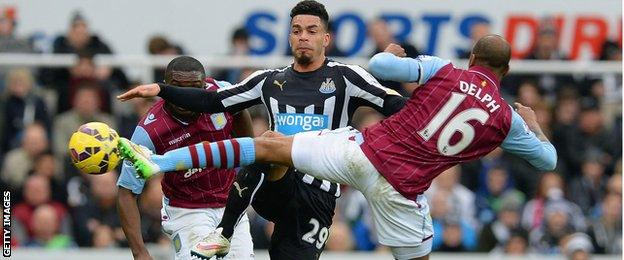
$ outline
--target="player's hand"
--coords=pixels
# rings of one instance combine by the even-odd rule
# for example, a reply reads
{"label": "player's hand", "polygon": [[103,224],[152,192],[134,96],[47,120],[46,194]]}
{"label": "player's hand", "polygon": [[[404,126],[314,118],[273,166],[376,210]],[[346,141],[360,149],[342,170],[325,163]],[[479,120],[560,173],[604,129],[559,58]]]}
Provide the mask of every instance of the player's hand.
{"label": "player's hand", "polygon": [[133,99],[139,97],[146,98],[153,97],[157,96],[160,91],[160,88],[158,84],[154,83],[152,84],[140,85],[122,94],[117,96],[117,99],[121,101],[125,101]]}
{"label": "player's hand", "polygon": [[406,57],[406,53],[404,49],[399,45],[394,43],[392,43],[388,45],[384,51],[384,52],[388,52],[394,54],[395,56],[402,57]]}
{"label": "player's hand", "polygon": [[522,105],[521,103],[515,102],[516,110],[516,111],[523,119],[527,125],[531,130],[535,131],[535,129],[539,129],[539,126],[535,112],[529,107]]}

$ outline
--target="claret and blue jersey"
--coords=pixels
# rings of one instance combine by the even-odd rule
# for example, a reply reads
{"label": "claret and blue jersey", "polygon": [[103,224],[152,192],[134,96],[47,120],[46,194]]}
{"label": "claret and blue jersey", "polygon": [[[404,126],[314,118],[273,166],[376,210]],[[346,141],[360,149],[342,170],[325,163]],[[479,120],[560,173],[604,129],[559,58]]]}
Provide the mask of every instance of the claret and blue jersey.
{"label": "claret and blue jersey", "polygon": [[388,53],[379,53],[372,58],[369,67],[372,74],[382,79],[406,82],[415,82],[421,85],[415,91],[403,110],[378,124],[364,131],[363,151],[381,174],[402,194],[408,198],[414,198],[428,188],[434,177],[455,164],[477,159],[499,146],[510,153],[518,155],[540,170],[553,170],[556,164],[556,152],[551,143],[541,141],[529,129],[521,117],[505,101],[500,95],[498,78],[486,67],[474,66],[466,70],[455,68],[449,61],[432,56],[420,56],[416,58],[400,58]]}
{"label": "claret and blue jersey", "polygon": [[[203,114],[193,122],[185,122],[177,119],[165,110],[164,105],[166,101],[160,100],[150,108],[146,115],[140,120],[131,138],[134,143],[142,145],[159,155],[171,150],[206,141],[217,141],[232,138],[232,116],[228,113]],[[174,174],[167,174],[163,176],[162,186],[166,201],[171,206],[187,208],[215,208],[225,206],[230,186],[234,180],[235,170],[206,168],[204,169],[191,169],[179,171]],[[119,186],[130,190],[135,194],[141,194],[145,184],[145,180],[135,177],[135,169],[129,164],[124,161],[118,182]],[[210,78],[206,79],[207,89],[213,91],[220,87],[226,87],[231,85],[227,82],[215,81]],[[201,155],[197,158],[206,158]]]}

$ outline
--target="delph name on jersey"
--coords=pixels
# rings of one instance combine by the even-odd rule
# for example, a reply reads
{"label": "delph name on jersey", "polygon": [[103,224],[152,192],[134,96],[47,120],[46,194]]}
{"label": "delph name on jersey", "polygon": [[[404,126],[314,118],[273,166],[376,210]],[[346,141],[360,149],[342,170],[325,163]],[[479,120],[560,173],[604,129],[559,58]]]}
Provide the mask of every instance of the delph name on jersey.
{"label": "delph name on jersey", "polygon": [[[487,93],[481,96],[482,88],[472,83],[465,82],[460,80],[459,83],[460,83],[459,87],[462,92],[472,96],[479,100],[479,101],[483,103],[490,102],[485,106],[491,109],[488,112],[492,113],[499,109],[500,105],[496,103],[496,100],[493,100],[493,97]],[[482,81],[482,86],[487,86],[487,81]]]}

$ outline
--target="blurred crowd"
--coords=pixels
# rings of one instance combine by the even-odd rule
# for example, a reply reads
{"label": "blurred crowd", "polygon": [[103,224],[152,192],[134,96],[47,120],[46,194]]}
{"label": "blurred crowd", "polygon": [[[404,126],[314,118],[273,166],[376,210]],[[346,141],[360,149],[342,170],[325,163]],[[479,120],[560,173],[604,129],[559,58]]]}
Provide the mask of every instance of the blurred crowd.
{"label": "blurred crowd", "polygon": [[[502,83],[504,96],[510,103],[519,102],[534,109],[544,130],[557,149],[559,158],[557,169],[552,172],[538,172],[525,162],[497,149],[478,161],[454,167],[441,174],[426,193],[430,206],[435,232],[433,243],[434,251],[455,252],[489,252],[493,254],[566,254],[580,259],[589,254],[622,254],[622,112],[622,74],[573,75],[540,73],[533,75],[515,75],[511,73]],[[115,53],[105,42],[90,29],[88,19],[77,12],[70,18],[67,31],[56,38],[50,46],[42,49],[30,39],[14,33],[17,22],[15,11],[8,7],[0,12],[0,52],[23,53],[41,53],[43,49],[56,53],[77,54],[77,63],[67,68],[30,68],[0,67],[0,187],[12,191],[14,246],[51,248],[90,247],[102,248],[127,246],[119,221],[115,205],[117,171],[97,176],[81,175],[72,167],[66,149],[69,137],[81,124],[92,121],[102,121],[119,130],[121,136],[129,137],[137,122],[155,100],[138,99],[124,105],[111,99],[116,94],[138,83],[127,77],[121,68],[101,66],[94,62],[94,55]],[[387,250],[377,244],[368,206],[362,194],[343,186],[326,250],[357,250],[364,251]],[[160,230],[161,192],[160,179],[150,180],[140,199],[145,242],[166,246],[170,243]],[[553,23],[546,18],[541,25],[533,51],[524,59],[545,60],[567,60],[559,49],[557,30]],[[376,48],[372,55],[384,49],[388,43],[397,42],[383,19],[369,22],[369,38]],[[273,225],[250,211],[255,248],[267,248]],[[184,54],[183,48],[162,36],[154,36],[146,45],[146,53],[175,55]],[[232,33],[230,55],[248,55],[249,39],[244,28],[237,28]],[[383,116],[372,110],[360,109],[351,123],[360,130],[381,120]],[[256,67],[210,72],[217,79],[236,82],[253,72]],[[621,60],[621,48],[616,41],[605,41],[599,60]],[[268,129],[267,115],[262,108],[252,108],[253,127],[257,136]],[[474,40],[490,32],[490,24],[480,21],[473,24],[471,33]],[[382,83],[408,96],[418,86],[393,82]],[[411,58],[424,53],[410,42],[399,42]],[[326,52],[333,58],[345,55],[332,44]],[[153,81],[162,81],[165,68],[155,68]],[[468,58],[470,45],[456,56],[444,58]]]}

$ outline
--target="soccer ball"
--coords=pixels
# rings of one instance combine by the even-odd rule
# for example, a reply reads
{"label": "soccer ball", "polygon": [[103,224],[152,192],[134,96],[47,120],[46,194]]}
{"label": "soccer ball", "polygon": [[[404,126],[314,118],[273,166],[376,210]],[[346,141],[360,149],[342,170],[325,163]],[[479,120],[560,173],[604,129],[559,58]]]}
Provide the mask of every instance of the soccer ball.
{"label": "soccer ball", "polygon": [[104,123],[98,122],[90,122],[79,127],[79,129],[71,136],[68,147],[72,162],[79,171],[86,174],[103,174],[112,170],[118,165],[120,159],[117,152],[118,150],[117,146],[119,137],[116,131]]}

